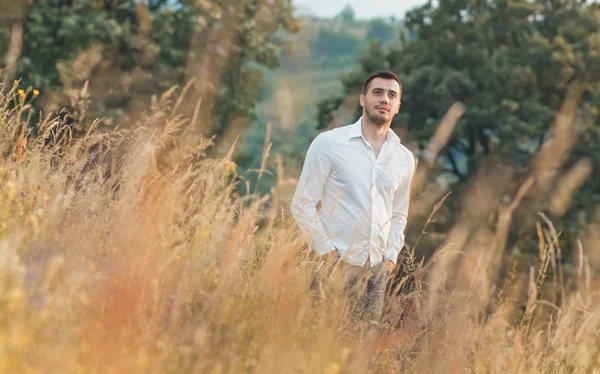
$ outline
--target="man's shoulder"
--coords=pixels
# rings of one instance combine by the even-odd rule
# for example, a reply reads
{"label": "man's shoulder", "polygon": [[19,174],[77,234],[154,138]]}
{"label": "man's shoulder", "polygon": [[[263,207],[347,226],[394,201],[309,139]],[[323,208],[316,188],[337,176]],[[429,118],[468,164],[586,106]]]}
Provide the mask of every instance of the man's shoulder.
{"label": "man's shoulder", "polygon": [[407,147],[399,141],[396,143],[396,147],[398,155],[402,158],[406,160],[410,161],[411,164],[415,165],[416,159],[416,158],[413,152]]}
{"label": "man's shoulder", "polygon": [[328,152],[335,152],[336,142],[338,137],[335,134],[335,130],[328,130],[321,132],[313,139],[311,143],[310,148],[317,150]]}
{"label": "man's shoulder", "polygon": [[414,158],[414,154],[410,149],[400,142],[397,143],[397,148],[400,153],[404,156],[407,157]]}
{"label": "man's shoulder", "polygon": [[318,134],[315,140],[318,138],[322,141],[333,142],[341,140],[346,139],[348,135],[352,125],[346,125],[339,127],[335,128],[324,131]]}

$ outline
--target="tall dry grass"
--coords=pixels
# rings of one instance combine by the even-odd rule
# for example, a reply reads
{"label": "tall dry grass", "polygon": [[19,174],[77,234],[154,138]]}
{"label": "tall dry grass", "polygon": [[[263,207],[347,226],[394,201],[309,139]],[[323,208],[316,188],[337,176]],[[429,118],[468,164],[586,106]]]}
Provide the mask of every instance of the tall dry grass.
{"label": "tall dry grass", "polygon": [[[600,303],[594,298],[592,279],[583,255],[574,284],[558,276],[556,234],[540,234],[540,262],[524,277],[518,272],[510,273],[500,298],[480,317],[477,303],[452,304],[453,293],[430,300],[423,279],[429,267],[410,257],[387,299],[382,326],[368,331],[347,315],[348,301],[338,290],[335,281],[325,284],[320,299],[309,292],[312,270],[320,265],[308,257],[302,240],[288,214],[271,205],[272,196],[237,195],[233,150],[221,160],[205,156],[210,140],[189,140],[172,91],[155,101],[146,118],[132,130],[102,130],[96,121],[80,139],[70,136],[71,126],[63,120],[47,118],[39,123],[36,136],[28,132],[29,93],[20,96],[14,88],[0,99],[0,373],[358,373],[369,372],[462,373],[595,372],[599,366]],[[476,281],[477,266],[470,277]],[[560,293],[560,300],[549,297]]]}

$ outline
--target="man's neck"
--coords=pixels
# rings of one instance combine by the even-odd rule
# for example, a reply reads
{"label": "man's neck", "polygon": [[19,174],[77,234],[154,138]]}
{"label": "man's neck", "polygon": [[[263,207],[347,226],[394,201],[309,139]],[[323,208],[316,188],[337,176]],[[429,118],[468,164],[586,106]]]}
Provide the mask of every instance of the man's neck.
{"label": "man's neck", "polygon": [[373,143],[380,144],[386,141],[388,134],[391,122],[387,122],[381,125],[377,125],[373,123],[365,116],[363,116],[362,121],[362,133],[365,138],[369,143]]}

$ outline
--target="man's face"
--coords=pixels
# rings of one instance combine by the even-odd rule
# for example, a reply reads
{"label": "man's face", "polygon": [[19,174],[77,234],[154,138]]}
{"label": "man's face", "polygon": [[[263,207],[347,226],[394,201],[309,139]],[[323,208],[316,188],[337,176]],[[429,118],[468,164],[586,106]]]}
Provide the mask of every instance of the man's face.
{"label": "man's face", "polygon": [[400,98],[401,93],[399,84],[394,80],[390,79],[374,78],[368,86],[366,94],[361,94],[360,99],[360,103],[364,110],[366,116],[376,125],[382,125],[392,120],[394,116],[398,113],[401,105]]}

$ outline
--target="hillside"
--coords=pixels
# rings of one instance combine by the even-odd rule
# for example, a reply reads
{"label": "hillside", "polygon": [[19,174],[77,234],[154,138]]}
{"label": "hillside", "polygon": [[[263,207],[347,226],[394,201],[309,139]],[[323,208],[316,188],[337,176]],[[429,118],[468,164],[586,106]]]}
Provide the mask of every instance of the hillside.
{"label": "hillside", "polygon": [[359,68],[358,59],[367,49],[371,42],[381,39],[384,44],[392,42],[403,29],[401,24],[393,21],[379,19],[367,21],[362,20],[344,21],[336,19],[321,19],[310,16],[305,16],[300,19],[300,30],[297,34],[283,36],[290,40],[290,49],[284,57],[280,69],[265,71],[265,83],[262,98],[256,109],[257,119],[242,137],[243,146],[239,161],[242,169],[257,168],[260,164],[266,126],[268,122],[272,127],[273,151],[282,153],[288,161],[288,166],[295,168],[316,129],[317,104],[324,99],[341,94],[343,90],[341,79],[343,74]]}

